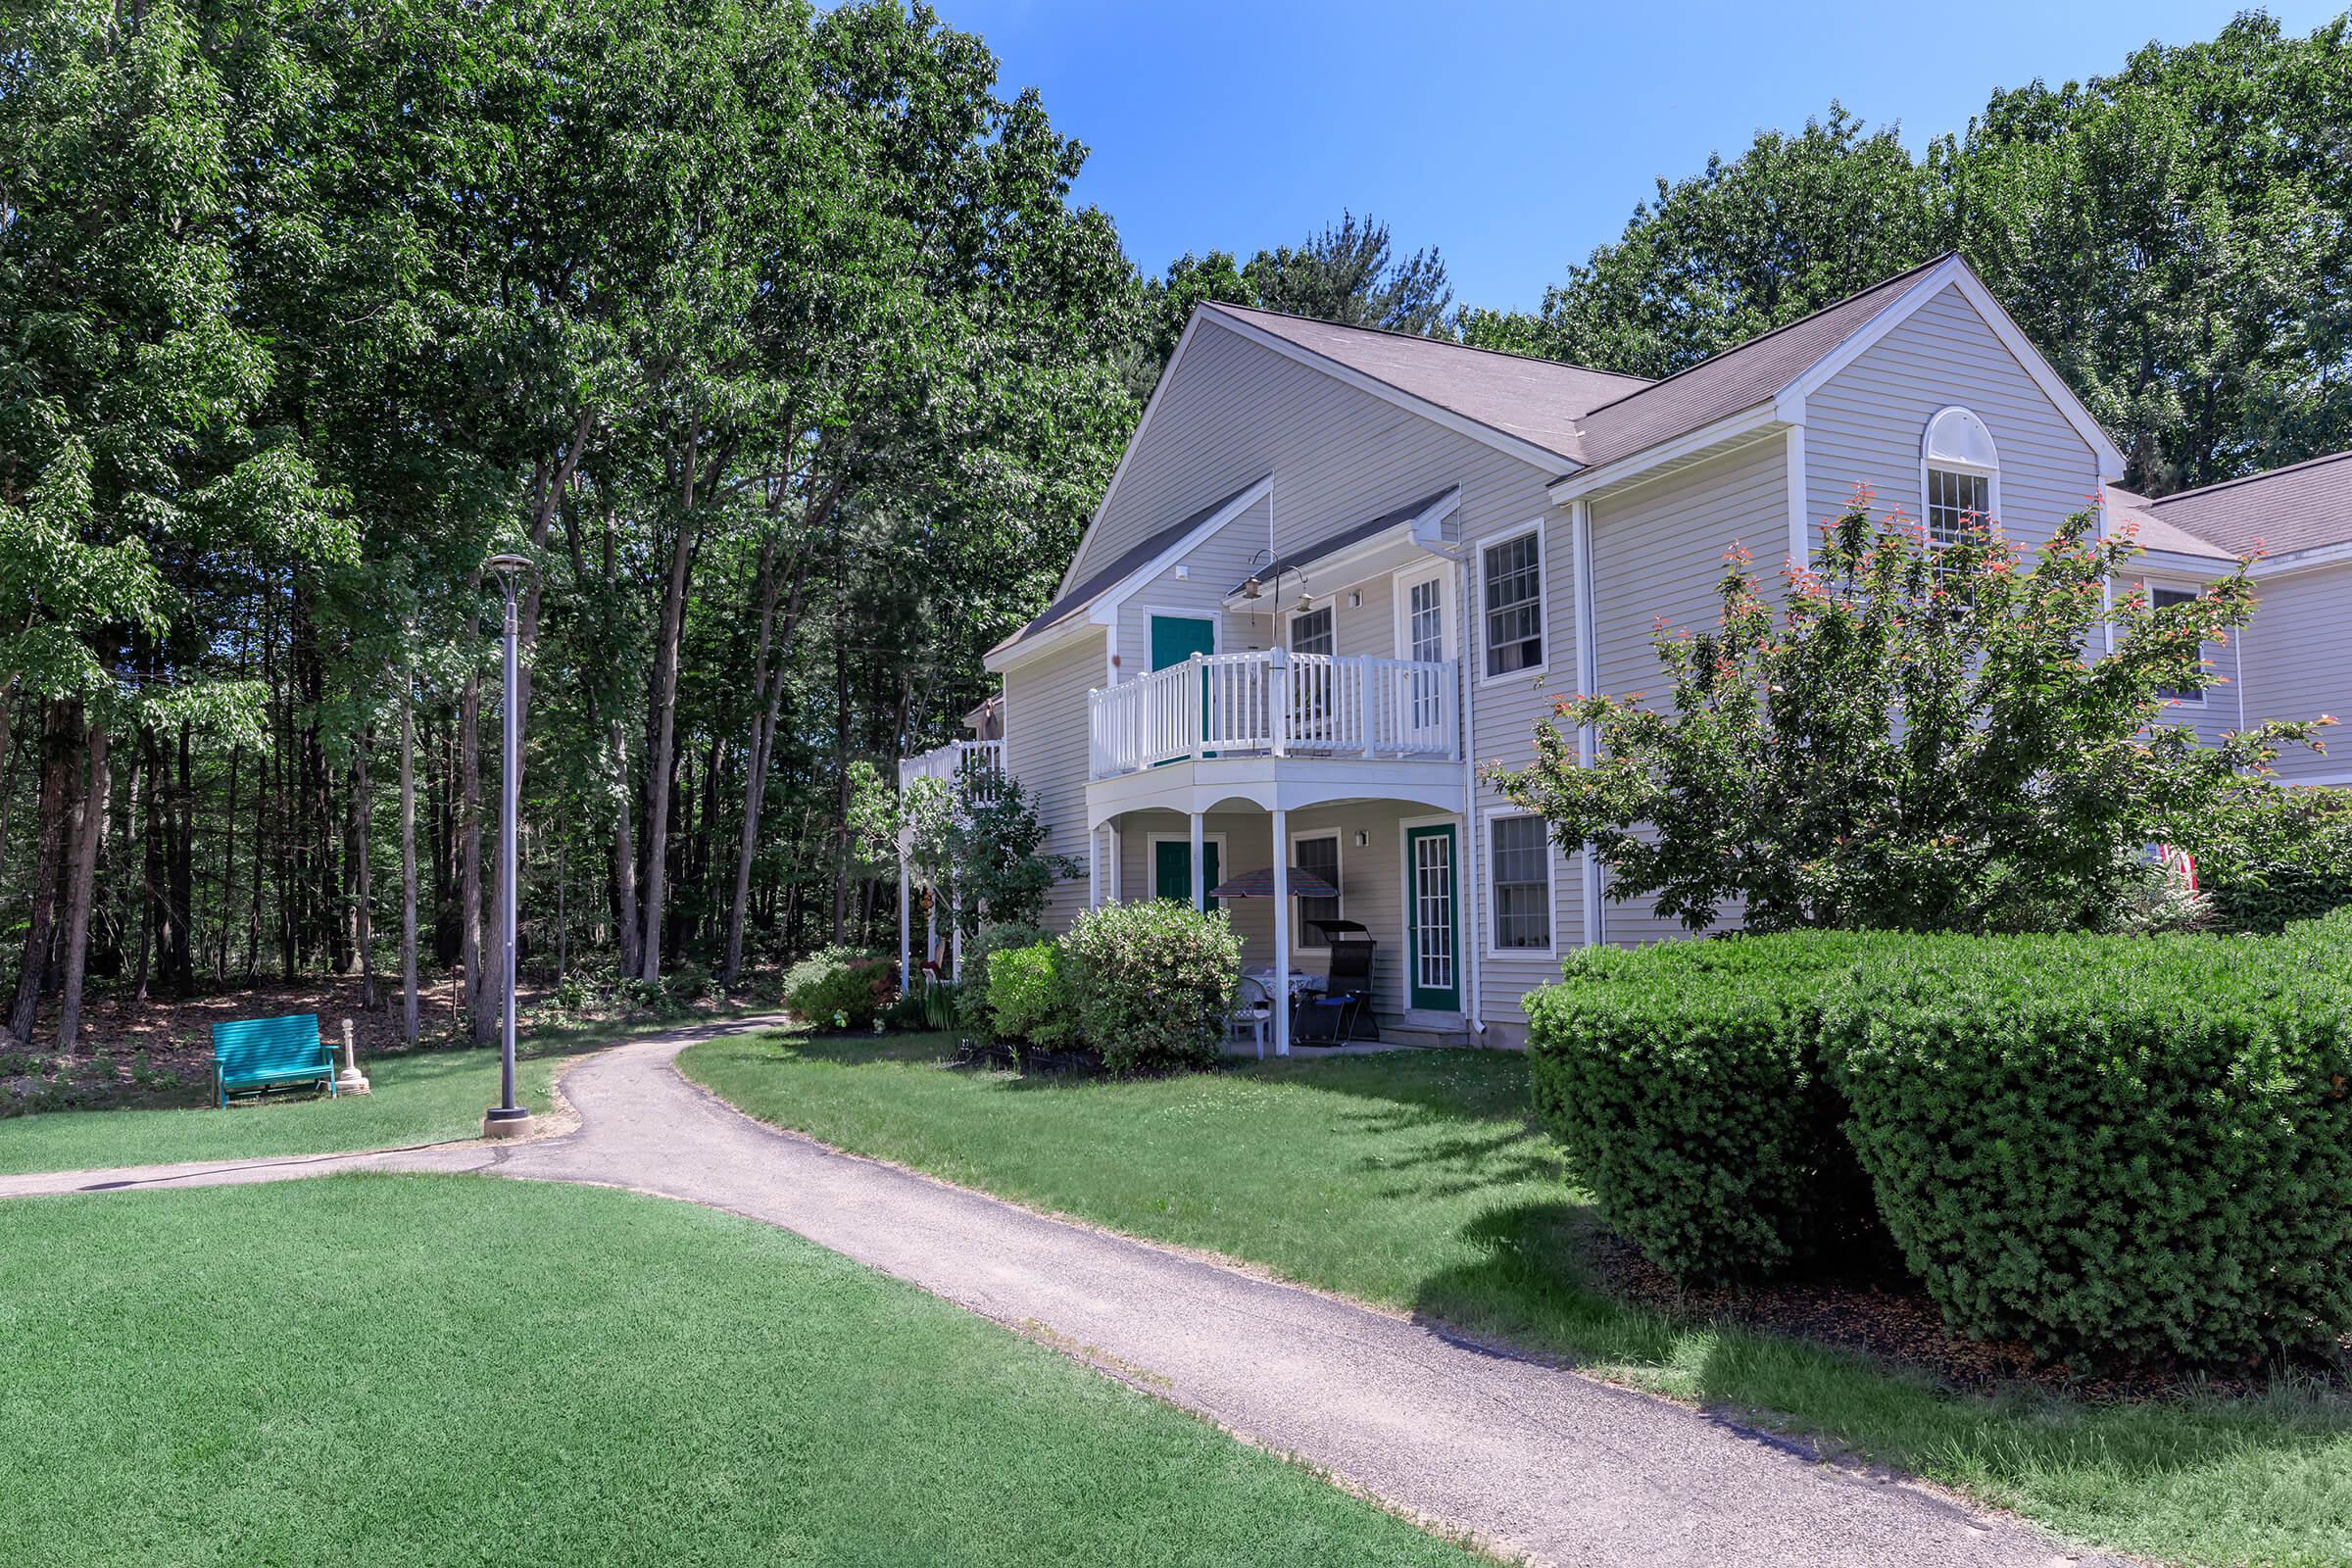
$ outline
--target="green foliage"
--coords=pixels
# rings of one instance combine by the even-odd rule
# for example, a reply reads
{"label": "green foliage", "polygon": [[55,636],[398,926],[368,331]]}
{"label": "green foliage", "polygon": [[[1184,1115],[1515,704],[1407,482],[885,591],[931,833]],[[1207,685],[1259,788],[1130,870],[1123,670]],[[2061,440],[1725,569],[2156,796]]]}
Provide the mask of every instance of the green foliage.
{"label": "green foliage", "polygon": [[1073,1042],[1078,1034],[1072,996],[1059,943],[1046,942],[1027,947],[1002,950],[991,959],[988,981],[988,1004],[998,1040],[1023,1043],[1042,1050],[1054,1050]]}
{"label": "green foliage", "polygon": [[2332,788],[2278,788],[2254,785],[2216,813],[2197,859],[2198,882],[2211,899],[2217,926],[2232,931],[2275,932],[2293,921],[2317,917],[2352,903],[2352,790]]}
{"label": "green foliage", "polygon": [[1063,959],[1080,1031],[1113,1073],[1124,1075],[1209,1066],[1216,1060],[1240,967],[1241,945],[1225,910],[1201,911],[1170,899],[1103,906],[1083,913],[1063,941]]}
{"label": "green foliage", "polygon": [[[1825,534],[1815,570],[1796,569],[1777,613],[1740,554],[1726,565],[1718,626],[1697,632],[1660,627],[1654,646],[1672,689],[1665,705],[1615,697],[1575,697],[1538,726],[1534,763],[1490,774],[1509,798],[1546,816],[1564,849],[1590,842],[1611,871],[1611,898],[1654,896],[1658,911],[1704,931],[1727,906],[1743,909],[1749,930],[1812,927],[1986,930],[2103,928],[2117,922],[2139,876],[2132,854],[2155,841],[2196,848],[2220,809],[2285,742],[2313,740],[2321,723],[2272,722],[2203,747],[2188,728],[2162,724],[2169,689],[2202,690],[2214,681],[2200,652],[2248,620],[2254,597],[2241,567],[2189,603],[2157,608],[2135,591],[2109,605],[2104,592],[2138,548],[2125,537],[2099,538],[2092,514],[2072,516],[2029,563],[1990,525],[1938,548],[1898,513],[1875,519],[1862,490]],[[1582,764],[1575,725],[1596,731],[1598,761]],[[2085,661],[2105,619],[2114,623],[2113,651]]]}
{"label": "green foliage", "polygon": [[955,981],[932,978],[927,980],[914,994],[919,1009],[919,1020],[922,1027],[936,1032],[954,1028],[958,1017],[960,986]]}
{"label": "green foliage", "polygon": [[1530,1069],[1535,1106],[1608,1223],[1655,1264],[1682,1279],[1710,1280],[1774,1275],[1852,1241],[1873,1224],[1869,1194],[1839,1129],[1844,1107],[1817,1057],[1819,1008],[1826,986],[1880,937],[1841,933],[1798,933],[1579,952],[1565,963],[1563,981],[1528,996]]}
{"label": "green foliage", "polygon": [[1851,1108],[1850,1135],[1893,1241],[1957,1332],[2024,1341],[2048,1357],[2241,1365],[2280,1350],[2328,1350],[2352,1325],[2352,921],[2340,916],[2273,938],[2090,936],[1920,941],[1858,968],[1826,998],[1823,1051]]}
{"label": "green foliage", "polygon": [[963,1029],[986,1036],[995,1025],[989,1009],[989,968],[995,954],[1053,940],[1051,934],[1035,924],[1013,923],[991,923],[964,944],[956,1006],[956,1023]]}
{"label": "green foliage", "polygon": [[972,938],[985,918],[995,924],[1033,927],[1042,916],[1053,882],[1082,869],[1073,858],[1045,851],[1048,832],[1033,797],[1017,778],[997,768],[973,764],[950,783],[930,778],[911,780],[891,810],[877,803],[862,808],[854,820],[869,839],[906,834],[909,868],[920,883],[931,890],[947,920]]}
{"label": "green foliage", "polygon": [[878,1017],[892,989],[890,961],[847,945],[818,950],[786,970],[782,982],[781,1001],[795,1015],[818,1029],[864,1029]]}

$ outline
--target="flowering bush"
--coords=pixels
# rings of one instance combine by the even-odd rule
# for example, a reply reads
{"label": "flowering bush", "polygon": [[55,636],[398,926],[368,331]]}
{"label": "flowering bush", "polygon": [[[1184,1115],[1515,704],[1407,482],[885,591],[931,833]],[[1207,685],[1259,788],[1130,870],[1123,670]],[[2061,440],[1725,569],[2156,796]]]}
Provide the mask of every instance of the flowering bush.
{"label": "flowering bush", "polygon": [[1240,943],[1224,910],[1202,912],[1174,900],[1102,906],[1082,915],[1062,943],[1063,958],[1080,1029],[1110,1070],[1122,1074],[1204,1066],[1215,1062],[1240,966]]}
{"label": "flowering bush", "polygon": [[[1705,632],[1660,630],[1655,643],[1672,700],[1654,709],[1634,698],[1573,697],[1539,727],[1534,764],[1491,774],[1508,798],[1545,815],[1565,848],[1591,841],[1611,871],[1611,897],[1654,896],[1659,911],[1703,931],[1730,906],[1756,931],[1813,926],[1972,930],[2100,927],[2112,922],[2137,873],[2124,853],[2158,841],[2199,849],[2221,806],[2247,788],[2243,773],[2331,720],[2270,723],[2207,748],[2186,728],[2161,725],[2169,690],[2201,690],[2215,681],[2200,653],[2248,619],[2253,596],[2242,566],[2186,604],[2154,608],[2135,590],[2109,604],[2107,586],[2136,550],[2128,537],[2100,537],[2091,513],[2070,517],[2028,564],[1988,521],[1949,546],[1933,545],[1899,514],[1874,522],[1865,489],[1825,531],[1814,569],[1791,567],[1778,612],[1736,552],[1720,585],[1721,622]],[[1597,760],[1580,763],[1575,728],[1595,730]],[[2113,618],[2114,651],[2084,659]]]}

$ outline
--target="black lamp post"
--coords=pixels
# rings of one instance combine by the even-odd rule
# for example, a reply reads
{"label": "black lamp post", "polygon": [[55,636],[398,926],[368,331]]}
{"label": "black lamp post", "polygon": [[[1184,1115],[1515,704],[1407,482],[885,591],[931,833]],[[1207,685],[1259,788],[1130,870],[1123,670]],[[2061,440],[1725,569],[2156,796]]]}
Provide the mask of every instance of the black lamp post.
{"label": "black lamp post", "polygon": [[516,555],[492,556],[485,565],[498,575],[504,599],[504,737],[502,782],[503,807],[499,842],[500,900],[503,908],[502,949],[502,1083],[500,1103],[485,1112],[483,1131],[486,1138],[516,1137],[529,1128],[531,1115],[515,1099],[515,1004],[517,899],[517,837],[521,721],[518,702],[518,632],[517,588],[521,576],[533,569],[530,560]]}

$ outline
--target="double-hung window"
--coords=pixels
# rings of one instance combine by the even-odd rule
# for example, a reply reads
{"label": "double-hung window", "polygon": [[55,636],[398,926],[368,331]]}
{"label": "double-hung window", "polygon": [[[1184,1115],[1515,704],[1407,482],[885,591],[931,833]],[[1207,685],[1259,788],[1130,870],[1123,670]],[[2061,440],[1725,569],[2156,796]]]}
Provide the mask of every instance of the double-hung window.
{"label": "double-hung window", "polygon": [[1985,474],[1930,466],[1927,470],[1927,508],[1930,538],[1937,544],[1955,544],[1982,531],[1991,512],[1989,477]]}
{"label": "double-hung window", "polygon": [[1486,655],[1485,672],[1490,677],[1538,668],[1544,663],[1544,635],[1542,547],[1539,530],[1531,529],[1487,547],[1482,554]]}
{"label": "double-hung window", "polygon": [[[2158,610],[2195,602],[2199,597],[2198,591],[2179,588],[2157,587],[2152,590],[2152,606]],[[2172,688],[2160,688],[2159,695],[2164,698],[2185,704],[2202,705],[2206,699],[2203,689]]]}
{"label": "double-hung window", "polygon": [[1551,948],[1552,892],[1549,843],[1544,818],[1532,815],[1499,815],[1491,820],[1490,851],[1494,948],[1497,952],[1544,950]]}
{"label": "double-hung window", "polygon": [[1948,545],[1984,536],[1997,507],[1998,453],[1987,425],[1973,411],[1955,406],[1938,411],[1923,431],[1921,451],[1922,496],[1929,538],[1934,545]]}
{"label": "double-hung window", "polygon": [[1326,606],[1295,614],[1290,621],[1290,651],[1297,654],[1330,656],[1336,652],[1336,642],[1333,607]]}
{"label": "double-hung window", "polygon": [[[1340,840],[1337,832],[1297,838],[1293,845],[1293,865],[1300,872],[1316,875],[1336,889],[1341,888]],[[1337,895],[1329,897],[1298,897],[1294,947],[1300,949],[1321,949],[1329,945],[1313,922],[1343,919],[1343,899]]]}

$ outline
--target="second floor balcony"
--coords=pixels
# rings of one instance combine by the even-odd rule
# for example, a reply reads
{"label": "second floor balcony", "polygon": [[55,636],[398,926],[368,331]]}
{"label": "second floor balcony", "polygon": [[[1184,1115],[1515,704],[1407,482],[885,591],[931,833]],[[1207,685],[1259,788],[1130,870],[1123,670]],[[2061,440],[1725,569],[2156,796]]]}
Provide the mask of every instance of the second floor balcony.
{"label": "second floor balcony", "polygon": [[1182,760],[1250,757],[1377,760],[1459,760],[1459,682],[1456,662],[1417,662],[1381,658],[1294,654],[1279,650],[1199,656],[1129,682],[1090,692],[1091,779],[1104,780]]}

